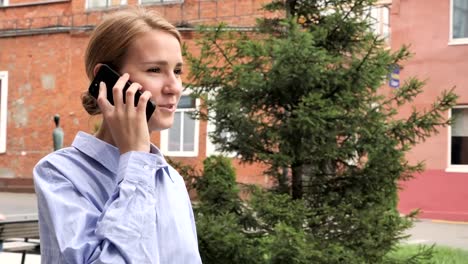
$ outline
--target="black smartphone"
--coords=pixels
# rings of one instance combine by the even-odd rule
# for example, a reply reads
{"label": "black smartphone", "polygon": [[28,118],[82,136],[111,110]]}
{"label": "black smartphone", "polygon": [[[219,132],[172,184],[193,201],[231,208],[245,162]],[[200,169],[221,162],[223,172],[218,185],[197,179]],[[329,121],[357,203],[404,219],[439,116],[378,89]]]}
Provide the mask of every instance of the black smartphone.
{"label": "black smartphone", "polygon": [[[113,94],[112,90],[115,84],[121,76],[107,64],[103,64],[100,68],[95,77],[91,83],[88,90],[93,97],[97,99],[99,94],[99,85],[101,81],[106,84],[107,94],[107,98],[110,103],[114,106]],[[155,110],[156,106],[150,99],[146,106],[146,116],[147,122]],[[126,98],[125,93],[131,84],[128,80],[123,89],[123,100],[125,104]],[[141,91],[137,91],[135,95],[134,101],[134,105],[137,106],[140,97],[142,93]]]}

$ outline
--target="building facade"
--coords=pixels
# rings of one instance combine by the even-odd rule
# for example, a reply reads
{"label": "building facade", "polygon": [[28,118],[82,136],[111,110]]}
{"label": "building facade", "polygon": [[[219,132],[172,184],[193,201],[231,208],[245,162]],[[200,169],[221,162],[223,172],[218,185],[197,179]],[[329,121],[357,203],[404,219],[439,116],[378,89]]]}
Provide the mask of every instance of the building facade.
{"label": "building facade", "polygon": [[[57,113],[60,117],[60,124],[64,132],[64,146],[70,146],[77,131],[93,132],[99,120],[88,115],[81,106],[81,94],[87,90],[89,84],[84,67],[84,53],[91,31],[105,14],[128,6],[141,5],[157,11],[179,28],[188,47],[193,47],[196,24],[211,24],[224,21],[234,28],[247,28],[253,26],[256,18],[263,16],[262,6],[265,0],[183,0],[177,1],[155,0],[16,0],[1,0],[0,5],[0,176],[0,190],[17,191],[32,191],[32,169],[37,161],[42,157],[53,151],[52,133],[55,126],[52,119]],[[176,122],[170,137],[167,132],[153,135],[152,141],[170,156],[193,165],[200,165],[203,159],[216,151],[207,136],[207,130],[210,124],[188,118],[188,113],[200,103],[191,99],[185,93],[176,115]],[[262,175],[260,167],[238,166],[239,182],[266,184],[267,179]]]}
{"label": "building facade", "polygon": [[414,148],[409,155],[409,160],[414,163],[418,161],[425,161],[426,169],[412,180],[402,184],[399,207],[402,212],[406,213],[419,207],[421,211],[420,216],[425,218],[461,221],[468,221],[468,150],[468,80],[466,72],[468,68],[468,0],[393,0],[390,19],[392,31],[391,44],[392,48],[396,49],[402,45],[410,45],[410,49],[415,55],[404,64],[400,74],[401,81],[413,76],[426,81],[423,94],[418,97],[412,106],[421,110],[429,106],[442,91],[456,87],[455,91],[459,96],[458,105],[446,113],[446,117],[454,117],[454,122],[452,126],[439,129],[439,133]]}
{"label": "building facade", "polygon": [[[53,151],[52,133],[55,126],[53,120],[55,114],[61,115],[60,124],[65,133],[64,146],[70,145],[77,131],[93,132],[99,119],[88,116],[81,106],[80,96],[90,84],[86,76],[83,61],[85,48],[92,30],[105,14],[127,6],[140,5],[156,10],[179,28],[188,47],[193,50],[194,42],[196,38],[195,25],[224,21],[234,28],[247,28],[253,25],[256,18],[265,15],[260,9],[266,0],[46,0],[0,0],[0,191],[32,191],[32,168],[40,158]],[[401,82],[411,76],[427,80],[424,92],[414,103],[414,108],[423,109],[430,105],[443,90],[456,86],[456,91],[460,96],[459,105],[446,114],[456,121],[451,127],[439,129],[440,133],[415,147],[408,157],[413,162],[425,160],[427,169],[410,181],[402,183],[399,208],[404,213],[420,207],[422,217],[468,221],[468,192],[464,190],[468,184],[468,91],[468,80],[464,72],[468,67],[468,60],[463,56],[468,54],[468,5],[466,0],[428,0],[381,0],[382,8],[374,10],[373,16],[380,20],[374,29],[387,37],[389,45],[394,50],[404,44],[409,44],[414,57],[405,64],[400,73]],[[152,139],[166,154],[174,159],[200,167],[203,159],[217,151],[207,136],[212,127],[209,123],[188,118],[188,114],[198,106],[199,102],[185,95],[181,100],[172,133],[164,132],[155,134]],[[239,182],[268,185],[270,180],[262,174],[262,167],[239,165],[235,160]],[[386,92],[391,93],[393,88],[385,85]]]}

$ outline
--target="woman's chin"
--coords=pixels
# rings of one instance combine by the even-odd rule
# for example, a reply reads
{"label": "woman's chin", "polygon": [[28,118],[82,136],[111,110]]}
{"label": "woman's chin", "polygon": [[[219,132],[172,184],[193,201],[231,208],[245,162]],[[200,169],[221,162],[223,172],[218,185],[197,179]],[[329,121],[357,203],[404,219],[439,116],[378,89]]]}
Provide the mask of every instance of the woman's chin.
{"label": "woman's chin", "polygon": [[152,131],[160,131],[171,128],[173,124],[173,120],[164,120],[158,119],[156,120],[150,119],[150,121],[148,125],[151,132]]}

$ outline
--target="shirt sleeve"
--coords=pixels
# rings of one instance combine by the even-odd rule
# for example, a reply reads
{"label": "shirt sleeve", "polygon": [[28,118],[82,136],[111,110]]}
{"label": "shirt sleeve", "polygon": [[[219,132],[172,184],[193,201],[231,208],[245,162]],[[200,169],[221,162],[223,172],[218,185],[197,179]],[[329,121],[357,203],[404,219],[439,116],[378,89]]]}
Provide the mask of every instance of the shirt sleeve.
{"label": "shirt sleeve", "polygon": [[[154,180],[156,169],[149,166],[152,154],[139,152],[127,152],[121,156],[119,161],[118,176],[122,180],[102,210],[98,209],[93,203],[83,196],[67,178],[64,173],[72,174],[73,170],[68,171],[58,170],[48,162],[43,162],[37,165],[34,170],[34,177],[39,207],[40,227],[48,232],[47,236],[52,236],[52,241],[56,241],[60,260],[70,264],[113,263],[157,263],[157,246],[154,242],[156,235]],[[52,263],[63,263],[59,261]]]}

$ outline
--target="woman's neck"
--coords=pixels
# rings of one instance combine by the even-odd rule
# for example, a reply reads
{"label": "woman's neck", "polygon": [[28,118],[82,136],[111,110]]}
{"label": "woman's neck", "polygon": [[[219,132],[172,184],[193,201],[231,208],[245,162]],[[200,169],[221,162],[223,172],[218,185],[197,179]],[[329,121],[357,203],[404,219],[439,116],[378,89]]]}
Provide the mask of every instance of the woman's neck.
{"label": "woman's neck", "polygon": [[105,122],[102,122],[100,127],[98,131],[94,134],[95,137],[105,142],[114,146],[115,146],[115,144],[112,136]]}

